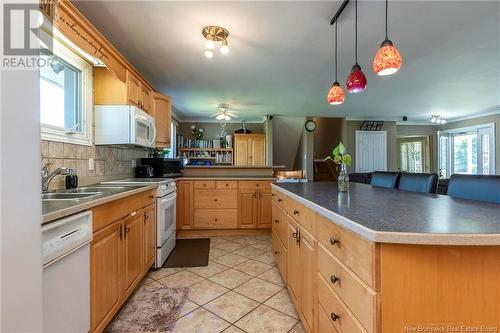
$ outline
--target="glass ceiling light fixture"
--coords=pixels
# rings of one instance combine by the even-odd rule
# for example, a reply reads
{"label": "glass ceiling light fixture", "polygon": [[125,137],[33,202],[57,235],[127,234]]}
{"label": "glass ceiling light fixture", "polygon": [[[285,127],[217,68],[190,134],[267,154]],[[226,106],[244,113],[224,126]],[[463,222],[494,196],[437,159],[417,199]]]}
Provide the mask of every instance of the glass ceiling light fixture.
{"label": "glass ceiling light fixture", "polygon": [[377,75],[381,76],[385,76],[393,74],[397,72],[400,68],[402,64],[403,60],[401,55],[397,49],[393,44],[391,40],[388,39],[388,0],[385,0],[385,40],[381,44],[379,49],[374,58],[373,63],[373,70]]}
{"label": "glass ceiling light fixture", "polygon": [[346,86],[348,93],[359,93],[364,91],[367,85],[367,79],[357,61],[357,47],[358,49],[357,40],[357,0],[355,0],[355,64],[352,68],[351,72],[347,79]]}
{"label": "glass ceiling light fixture", "polygon": [[438,124],[445,124],[446,122],[446,121],[442,116],[438,115],[431,115],[430,120],[431,123]]}
{"label": "glass ceiling light fixture", "polygon": [[221,42],[220,52],[225,55],[229,53],[228,41],[227,40],[229,34],[228,30],[222,27],[218,26],[207,26],[202,29],[202,34],[206,40],[205,45],[205,53],[204,53],[207,58],[212,58],[214,54],[215,45],[217,42]]}
{"label": "glass ceiling light fixture", "polygon": [[335,22],[334,55],[334,63],[335,81],[332,85],[328,93],[327,98],[327,102],[331,105],[339,105],[343,103],[345,99],[345,93],[339,83],[337,79],[337,69],[338,65],[337,56],[337,22]]}

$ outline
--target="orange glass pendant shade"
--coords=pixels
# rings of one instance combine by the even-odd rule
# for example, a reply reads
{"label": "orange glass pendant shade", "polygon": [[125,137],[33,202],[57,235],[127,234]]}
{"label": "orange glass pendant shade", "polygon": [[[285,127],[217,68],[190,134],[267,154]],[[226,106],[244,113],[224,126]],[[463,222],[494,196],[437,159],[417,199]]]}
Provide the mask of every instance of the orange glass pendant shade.
{"label": "orange glass pendant shade", "polygon": [[340,84],[336,81],[329,90],[327,98],[327,102],[331,105],[339,105],[343,103],[345,99],[345,93]]}
{"label": "orange glass pendant shade", "polygon": [[381,76],[385,76],[393,74],[397,72],[401,68],[403,60],[401,55],[397,49],[390,40],[386,39],[381,45],[373,60],[373,70],[377,75]]}

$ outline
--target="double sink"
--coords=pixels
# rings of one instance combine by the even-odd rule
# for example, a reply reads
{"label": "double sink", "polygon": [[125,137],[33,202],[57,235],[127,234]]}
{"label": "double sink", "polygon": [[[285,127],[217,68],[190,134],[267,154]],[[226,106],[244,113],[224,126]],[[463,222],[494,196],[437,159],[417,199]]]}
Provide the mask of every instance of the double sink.
{"label": "double sink", "polygon": [[106,192],[113,192],[120,191],[124,189],[124,187],[100,186],[94,187],[82,187],[73,189],[63,190],[52,192],[42,193],[41,197],[43,201],[64,201],[71,200],[75,201],[83,199],[87,199],[101,195]]}

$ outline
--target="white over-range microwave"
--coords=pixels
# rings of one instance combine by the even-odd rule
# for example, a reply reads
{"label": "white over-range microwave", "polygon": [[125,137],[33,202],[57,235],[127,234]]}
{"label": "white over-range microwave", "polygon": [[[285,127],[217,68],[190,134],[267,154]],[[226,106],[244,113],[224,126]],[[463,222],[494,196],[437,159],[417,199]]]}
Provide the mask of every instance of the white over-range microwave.
{"label": "white over-range microwave", "polygon": [[95,105],[95,145],[133,145],[147,147],[154,147],[156,134],[154,118],[138,108],[134,106],[124,105]]}

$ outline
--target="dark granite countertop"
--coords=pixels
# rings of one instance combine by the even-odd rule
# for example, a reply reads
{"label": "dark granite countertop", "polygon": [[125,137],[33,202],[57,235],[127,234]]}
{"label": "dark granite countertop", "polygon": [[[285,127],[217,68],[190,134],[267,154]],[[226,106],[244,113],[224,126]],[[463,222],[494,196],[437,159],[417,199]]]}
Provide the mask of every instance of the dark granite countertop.
{"label": "dark granite countertop", "polygon": [[156,184],[151,185],[131,186],[125,186],[113,185],[109,186],[96,184],[87,186],[93,188],[102,194],[86,198],[82,198],[77,200],[42,200],[42,224],[56,220],[94,207],[138,193],[148,190],[156,188]]}
{"label": "dark granite countertop", "polygon": [[432,194],[424,194],[393,189],[386,189],[364,184],[351,183],[349,193],[338,193],[336,182],[311,182],[309,183],[276,183],[272,185],[277,189],[286,191],[285,193],[328,218],[370,240],[377,242],[452,245],[500,245],[500,205],[475,201],[454,198],[447,196]]}

